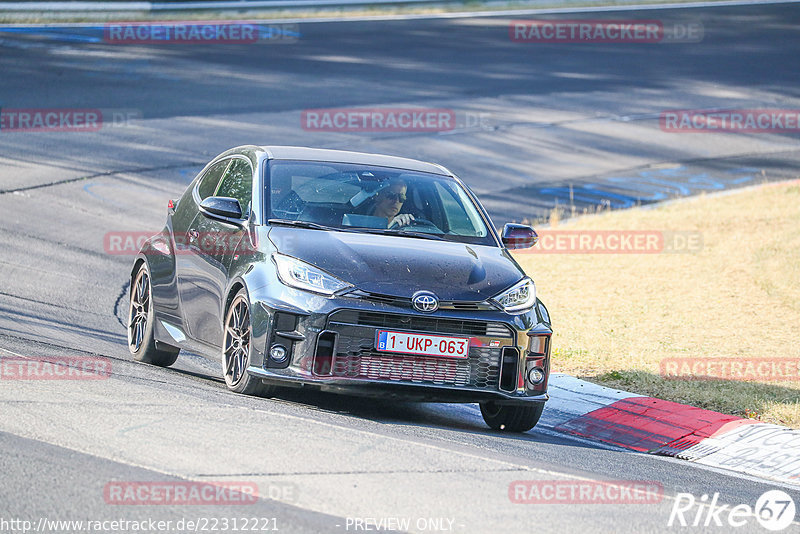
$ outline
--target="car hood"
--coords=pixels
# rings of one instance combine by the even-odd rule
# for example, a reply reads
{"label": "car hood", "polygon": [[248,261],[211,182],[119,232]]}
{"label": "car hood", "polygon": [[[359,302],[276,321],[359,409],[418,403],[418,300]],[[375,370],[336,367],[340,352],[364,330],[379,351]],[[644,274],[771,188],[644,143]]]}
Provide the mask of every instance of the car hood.
{"label": "car hood", "polygon": [[316,266],[364,291],[402,297],[410,297],[418,290],[428,290],[434,292],[440,300],[481,301],[492,297],[520,280],[525,274],[507,252],[499,247],[412,238],[359,233],[326,231],[298,228],[272,227],[268,236],[279,252],[299,259]]}

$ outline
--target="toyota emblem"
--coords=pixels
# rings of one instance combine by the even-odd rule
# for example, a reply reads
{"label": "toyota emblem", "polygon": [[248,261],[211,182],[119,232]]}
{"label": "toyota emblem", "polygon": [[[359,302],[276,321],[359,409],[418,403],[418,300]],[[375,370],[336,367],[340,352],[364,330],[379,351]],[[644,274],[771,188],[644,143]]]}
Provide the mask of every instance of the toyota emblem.
{"label": "toyota emblem", "polygon": [[435,312],[439,306],[438,298],[432,292],[426,291],[419,291],[412,296],[412,303],[415,309],[422,312],[429,313]]}

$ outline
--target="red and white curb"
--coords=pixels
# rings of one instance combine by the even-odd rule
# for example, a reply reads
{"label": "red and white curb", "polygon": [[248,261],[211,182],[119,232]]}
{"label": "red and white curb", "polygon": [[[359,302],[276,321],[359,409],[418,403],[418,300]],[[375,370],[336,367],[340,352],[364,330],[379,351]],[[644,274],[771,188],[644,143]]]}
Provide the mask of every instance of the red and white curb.
{"label": "red and white curb", "polygon": [[671,456],[709,466],[730,470],[800,486],[800,431],[672,402],[613,389],[587,382],[565,374],[552,373],[548,386],[550,398],[546,405],[541,424],[554,430],[636,451],[659,455]]}

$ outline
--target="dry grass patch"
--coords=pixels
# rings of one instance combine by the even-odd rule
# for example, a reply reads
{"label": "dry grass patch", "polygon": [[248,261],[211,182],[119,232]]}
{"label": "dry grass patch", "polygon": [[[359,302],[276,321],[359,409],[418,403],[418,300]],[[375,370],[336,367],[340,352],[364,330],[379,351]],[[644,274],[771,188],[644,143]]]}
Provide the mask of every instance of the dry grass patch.
{"label": "dry grass patch", "polygon": [[745,382],[733,380],[664,379],[660,373],[660,361],[669,358],[792,358],[800,360],[800,185],[796,182],[788,184],[771,184],[717,196],[702,196],[652,209],[635,209],[598,214],[559,224],[558,230],[613,230],[696,231],[702,235],[702,249],[694,253],[626,254],[518,254],[514,255],[537,284],[538,295],[548,307],[554,321],[553,369],[609,386],[727,413],[800,428],[800,380],[787,382]]}

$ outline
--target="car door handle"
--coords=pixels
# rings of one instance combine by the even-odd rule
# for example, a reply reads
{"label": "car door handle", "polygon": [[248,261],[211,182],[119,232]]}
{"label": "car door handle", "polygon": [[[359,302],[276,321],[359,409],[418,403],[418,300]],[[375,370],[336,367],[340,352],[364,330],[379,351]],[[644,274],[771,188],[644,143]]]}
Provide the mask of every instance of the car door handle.
{"label": "car door handle", "polygon": [[195,240],[199,237],[199,233],[198,231],[194,229],[190,229],[188,233],[191,241]]}

